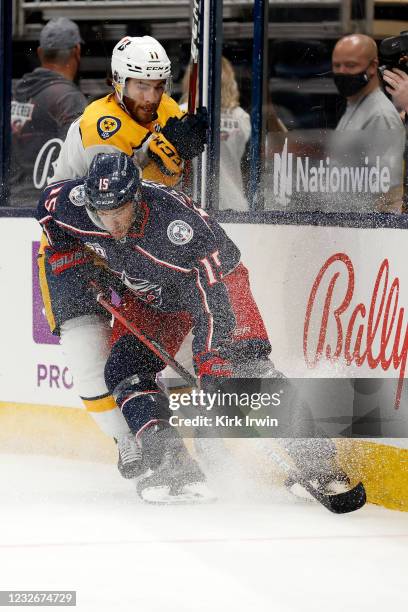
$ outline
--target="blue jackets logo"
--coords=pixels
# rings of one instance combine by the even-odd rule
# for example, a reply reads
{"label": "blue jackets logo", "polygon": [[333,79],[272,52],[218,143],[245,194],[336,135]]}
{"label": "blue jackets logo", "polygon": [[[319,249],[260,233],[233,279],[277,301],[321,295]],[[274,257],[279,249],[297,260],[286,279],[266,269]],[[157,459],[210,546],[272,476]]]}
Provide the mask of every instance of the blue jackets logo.
{"label": "blue jackets logo", "polygon": [[112,116],[102,116],[98,121],[97,126],[97,130],[100,137],[104,140],[106,140],[111,137],[119,130],[121,126],[121,122],[119,119]]}
{"label": "blue jackets logo", "polygon": [[147,302],[150,304],[154,303],[155,306],[160,306],[162,303],[162,287],[148,280],[128,276],[124,270],[121,275],[121,281],[142,300]]}
{"label": "blue jackets logo", "polygon": [[86,199],[85,193],[84,186],[83,184],[80,184],[71,189],[68,196],[70,201],[76,206],[81,207],[85,205]]}
{"label": "blue jackets logo", "polygon": [[168,225],[167,231],[167,235],[170,241],[174,244],[178,245],[182,245],[186,244],[192,240],[193,234],[193,230],[189,224],[182,220],[175,220]]}

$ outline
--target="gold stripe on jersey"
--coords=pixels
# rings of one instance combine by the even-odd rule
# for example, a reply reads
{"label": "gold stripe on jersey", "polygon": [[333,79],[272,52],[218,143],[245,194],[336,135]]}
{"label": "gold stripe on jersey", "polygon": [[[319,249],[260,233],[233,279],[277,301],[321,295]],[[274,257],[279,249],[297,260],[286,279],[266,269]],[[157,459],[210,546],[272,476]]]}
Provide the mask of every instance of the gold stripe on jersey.
{"label": "gold stripe on jersey", "polygon": [[173,186],[180,180],[182,171],[182,161],[173,145],[161,135],[157,128],[163,128],[170,117],[181,117],[185,114],[174,100],[165,94],[163,94],[157,113],[157,119],[145,127],[137,123],[117,102],[114,93],[109,95],[90,104],[85,110],[80,120],[80,132],[84,148],[105,144],[115,147],[131,156],[151,137],[149,144],[149,154],[150,160],[143,170],[143,178]]}
{"label": "gold stripe on jersey", "polygon": [[44,256],[45,248],[49,245],[45,233],[42,234],[37,263],[38,263],[40,291],[41,291],[47,321],[51,331],[54,332],[57,327],[52,308],[52,305],[47,281],[45,265],[45,254]]}
{"label": "gold stripe on jersey", "polygon": [[105,412],[110,411],[117,408],[117,405],[112,395],[91,399],[87,399],[81,398],[83,403],[85,407],[88,412]]}

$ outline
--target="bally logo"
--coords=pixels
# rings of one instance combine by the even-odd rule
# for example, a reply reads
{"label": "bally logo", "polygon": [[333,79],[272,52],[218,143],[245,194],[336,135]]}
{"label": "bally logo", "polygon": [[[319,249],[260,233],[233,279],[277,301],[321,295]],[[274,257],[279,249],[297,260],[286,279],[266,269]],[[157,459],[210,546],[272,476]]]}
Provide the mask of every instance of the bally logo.
{"label": "bally logo", "polygon": [[[399,408],[406,371],[408,356],[408,324],[406,318],[406,307],[400,304],[400,279],[392,276],[388,259],[383,259],[373,283],[371,299],[366,303],[353,301],[356,284],[355,271],[351,259],[344,253],[335,253],[323,265],[317,275],[310,293],[305,316],[303,343],[304,357],[308,367],[313,368],[323,359],[334,363],[342,359],[349,366],[353,364],[360,368],[366,363],[370,369],[387,371],[392,367],[398,374],[398,384],[394,407]],[[318,334],[311,333],[311,320],[318,321]],[[336,287],[342,287],[339,297],[334,297]],[[329,334],[329,327],[336,330],[334,336]],[[322,290],[324,300],[316,298]]]}

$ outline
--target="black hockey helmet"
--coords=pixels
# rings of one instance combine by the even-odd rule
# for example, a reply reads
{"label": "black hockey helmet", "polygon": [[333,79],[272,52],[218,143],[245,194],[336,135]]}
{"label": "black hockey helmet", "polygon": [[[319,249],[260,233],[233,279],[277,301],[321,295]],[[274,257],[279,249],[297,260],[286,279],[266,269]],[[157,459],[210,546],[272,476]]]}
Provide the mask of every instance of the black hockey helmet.
{"label": "black hockey helmet", "polygon": [[105,210],[112,210],[120,207],[130,201],[134,200],[139,190],[141,181],[138,168],[134,164],[131,158],[121,151],[117,153],[98,153],[93,159],[84,183],[85,194],[87,199],[87,208],[94,211]]}

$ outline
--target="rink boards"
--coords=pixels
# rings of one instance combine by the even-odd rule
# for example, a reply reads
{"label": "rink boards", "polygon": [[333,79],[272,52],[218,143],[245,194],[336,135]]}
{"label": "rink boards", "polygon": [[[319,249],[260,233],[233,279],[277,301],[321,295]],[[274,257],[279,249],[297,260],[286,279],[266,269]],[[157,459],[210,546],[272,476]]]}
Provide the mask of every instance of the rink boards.
{"label": "rink boards", "polygon": [[[388,423],[398,415],[400,434],[383,430],[383,438],[400,438],[396,440],[338,440],[340,452],[347,464],[352,463],[353,477],[364,479],[370,500],[393,508],[408,509],[408,445],[404,437],[408,430],[407,397],[404,383],[408,343],[406,307],[408,303],[408,281],[404,259],[406,232],[400,229],[364,229],[263,224],[225,224],[225,228],[241,249],[244,261],[250,270],[252,288],[271,337],[274,364],[289,377],[363,377],[392,378],[396,380],[395,393],[382,408],[381,419]],[[9,451],[56,453],[105,461],[115,461],[115,450],[111,441],[97,429],[76,396],[71,376],[55,338],[49,333],[42,310],[35,270],[35,255],[41,232],[32,218],[0,218],[1,285],[3,289],[1,304],[1,335],[3,346],[0,357],[0,449]],[[375,401],[375,397],[369,397],[368,407]]]}

